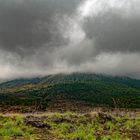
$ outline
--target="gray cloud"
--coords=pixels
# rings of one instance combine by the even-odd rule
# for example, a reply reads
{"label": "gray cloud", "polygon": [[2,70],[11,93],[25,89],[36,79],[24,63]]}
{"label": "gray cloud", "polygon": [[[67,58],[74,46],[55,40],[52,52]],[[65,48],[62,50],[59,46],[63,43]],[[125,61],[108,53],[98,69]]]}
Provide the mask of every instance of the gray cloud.
{"label": "gray cloud", "polygon": [[140,51],[140,18],[138,17],[125,17],[121,14],[123,13],[116,13],[116,11],[108,11],[96,17],[91,18],[86,22],[85,23],[85,30],[88,38],[92,40],[94,39],[95,41],[95,46],[98,51],[103,52],[103,51],[108,52],[131,52],[135,52]]}
{"label": "gray cloud", "polygon": [[0,79],[3,79],[19,77],[24,77],[40,75],[44,75],[52,73],[82,71],[86,72],[88,71],[98,73],[104,73],[113,75],[117,75],[140,76],[140,63],[135,64],[133,61],[139,62],[140,56],[139,57],[140,50],[140,2],[137,0],[107,0],[109,1],[101,0],[0,0]]}
{"label": "gray cloud", "polygon": [[69,16],[74,12],[75,8],[76,5],[77,7],[78,0],[72,0],[71,2],[68,0],[11,0],[0,0],[0,44],[1,48],[2,48],[9,51],[17,52],[21,54],[25,54],[25,55],[32,52],[38,48],[44,47],[49,48],[58,47],[63,44],[66,43],[61,33],[59,32],[58,25],[59,20],[61,20],[61,16],[63,16],[63,14],[67,14]]}

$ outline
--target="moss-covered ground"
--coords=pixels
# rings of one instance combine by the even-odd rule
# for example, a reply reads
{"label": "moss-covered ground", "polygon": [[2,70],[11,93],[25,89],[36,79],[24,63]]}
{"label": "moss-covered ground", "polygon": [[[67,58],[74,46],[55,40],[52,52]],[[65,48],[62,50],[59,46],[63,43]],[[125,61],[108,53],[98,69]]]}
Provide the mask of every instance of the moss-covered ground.
{"label": "moss-covered ground", "polygon": [[136,117],[130,118],[126,116],[120,117],[102,113],[98,113],[94,112],[85,114],[80,114],[68,112],[68,113],[57,113],[35,114],[31,114],[27,115],[23,114],[17,115],[0,115],[0,140],[140,140],[140,118]]}

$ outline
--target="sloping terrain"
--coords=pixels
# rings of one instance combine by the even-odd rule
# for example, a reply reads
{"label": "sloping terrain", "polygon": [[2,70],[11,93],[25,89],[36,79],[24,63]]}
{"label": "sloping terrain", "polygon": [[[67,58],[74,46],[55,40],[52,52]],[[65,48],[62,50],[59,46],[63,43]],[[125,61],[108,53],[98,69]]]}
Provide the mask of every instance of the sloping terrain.
{"label": "sloping terrain", "polygon": [[[22,107],[31,108],[31,110],[36,109],[46,110],[48,107],[53,109],[53,105],[58,100],[58,109],[64,106],[63,102],[71,102],[70,103],[71,105],[78,104],[86,104],[94,106],[122,108],[140,108],[140,80],[133,79],[126,77],[116,77],[103,75],[99,75],[87,73],[74,73],[72,74],[67,74],[49,75],[45,77],[40,78],[24,79],[20,79],[7,82],[0,84],[0,104],[4,107],[2,108],[9,106],[9,110],[12,107],[18,106]],[[65,103],[66,107],[68,103]]]}
{"label": "sloping terrain", "polygon": [[64,83],[81,82],[98,80],[102,81],[118,83],[123,84],[128,86],[140,88],[140,80],[136,79],[134,79],[127,77],[110,76],[106,75],[101,75],[89,73],[74,73],[72,74],[62,74],[50,75],[43,77],[31,78],[17,79],[5,82],[0,84],[0,88],[6,88],[20,86],[28,84],[57,84]]}

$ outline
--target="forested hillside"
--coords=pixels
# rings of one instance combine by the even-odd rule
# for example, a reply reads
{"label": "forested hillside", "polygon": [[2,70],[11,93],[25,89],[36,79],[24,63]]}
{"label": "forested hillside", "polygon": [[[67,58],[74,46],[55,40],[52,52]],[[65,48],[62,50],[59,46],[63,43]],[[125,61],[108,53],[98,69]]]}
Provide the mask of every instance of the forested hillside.
{"label": "forested hillside", "polygon": [[94,74],[78,73],[73,73],[75,74],[71,74],[67,75],[68,74],[49,75],[45,77],[40,78],[24,79],[20,79],[7,82],[0,85],[1,89],[0,94],[0,104],[7,106],[37,106],[37,108],[42,109],[46,109],[48,105],[48,102],[53,100],[57,97],[60,96],[63,98],[68,100],[77,102],[78,101],[82,101],[86,103],[88,103],[94,106],[114,107],[125,108],[140,108],[140,80],[133,79],[126,77],[118,77],[99,75]]}

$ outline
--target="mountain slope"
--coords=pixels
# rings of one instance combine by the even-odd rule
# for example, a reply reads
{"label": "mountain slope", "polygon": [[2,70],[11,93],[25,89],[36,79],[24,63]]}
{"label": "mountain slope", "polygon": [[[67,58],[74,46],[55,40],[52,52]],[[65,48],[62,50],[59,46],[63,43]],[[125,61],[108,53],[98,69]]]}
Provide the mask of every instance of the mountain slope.
{"label": "mountain slope", "polygon": [[114,107],[133,108],[140,108],[140,80],[133,79],[126,77],[115,77],[111,76],[99,75],[87,73],[75,73],[71,74],[67,74],[49,75],[45,77],[40,78],[24,79],[15,80],[4,83],[0,85],[1,89],[0,94],[0,103],[4,105],[17,106],[38,106],[38,108],[41,108],[46,109],[48,105],[49,101],[52,101],[57,98],[57,97],[76,102],[83,101],[87,103],[91,104],[95,106]]}
{"label": "mountain slope", "polygon": [[43,77],[31,78],[25,79],[27,78],[21,79],[17,79],[5,82],[0,84],[0,88],[8,88],[13,87],[20,86],[28,84],[56,84],[65,83],[80,82],[84,82],[98,80],[104,81],[112,83],[113,82],[126,85],[132,87],[140,88],[140,80],[134,79],[127,77],[117,77],[104,75],[100,75],[88,73],[75,73],[71,74],[62,74],[50,75]]}

